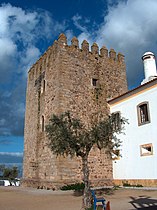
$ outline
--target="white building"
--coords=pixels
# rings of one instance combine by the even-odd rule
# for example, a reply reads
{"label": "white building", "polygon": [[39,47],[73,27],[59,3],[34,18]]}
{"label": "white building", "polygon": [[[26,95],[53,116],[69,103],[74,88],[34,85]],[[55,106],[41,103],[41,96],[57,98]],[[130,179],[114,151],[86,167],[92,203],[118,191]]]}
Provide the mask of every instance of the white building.
{"label": "white building", "polygon": [[120,96],[109,101],[110,109],[112,113],[119,112],[123,118],[128,119],[129,124],[125,124],[125,129],[124,131],[125,135],[121,134],[119,137],[122,142],[120,149],[120,156],[113,160],[113,176],[115,184],[122,185],[125,183],[132,185],[157,186],[157,89],[156,66],[153,53],[147,52],[142,57],[144,64],[145,78],[141,84],[142,85]]}

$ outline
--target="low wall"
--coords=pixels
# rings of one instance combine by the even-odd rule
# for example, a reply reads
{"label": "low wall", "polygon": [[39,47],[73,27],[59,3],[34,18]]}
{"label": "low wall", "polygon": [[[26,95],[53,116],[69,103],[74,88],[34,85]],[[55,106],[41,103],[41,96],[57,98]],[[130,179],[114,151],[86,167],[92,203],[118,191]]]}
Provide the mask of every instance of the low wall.
{"label": "low wall", "polygon": [[126,184],[133,185],[137,185],[135,186],[141,185],[145,187],[157,187],[157,179],[125,179],[119,180],[115,179],[117,180],[113,180],[114,185],[122,186]]}

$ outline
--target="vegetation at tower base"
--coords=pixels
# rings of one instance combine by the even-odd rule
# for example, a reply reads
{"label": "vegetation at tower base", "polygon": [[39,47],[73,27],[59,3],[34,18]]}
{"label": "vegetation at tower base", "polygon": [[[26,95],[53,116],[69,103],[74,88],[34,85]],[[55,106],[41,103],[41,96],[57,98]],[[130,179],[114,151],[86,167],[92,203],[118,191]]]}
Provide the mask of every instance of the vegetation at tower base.
{"label": "vegetation at tower base", "polygon": [[105,147],[106,152],[111,155],[112,151],[120,145],[120,140],[116,136],[117,133],[121,133],[124,126],[126,120],[120,117],[118,118],[113,114],[108,116],[105,118],[100,118],[93,123],[89,126],[83,123],[78,119],[74,118],[70,112],[65,112],[58,116],[54,114],[49,121],[49,123],[46,127],[46,131],[48,139],[48,144],[52,152],[57,155],[68,156],[74,157],[75,155],[82,158],[82,163],[83,181],[85,185],[83,200],[83,206],[86,210],[91,207],[91,200],[90,185],[89,176],[88,157],[92,147],[96,145],[100,150]]}

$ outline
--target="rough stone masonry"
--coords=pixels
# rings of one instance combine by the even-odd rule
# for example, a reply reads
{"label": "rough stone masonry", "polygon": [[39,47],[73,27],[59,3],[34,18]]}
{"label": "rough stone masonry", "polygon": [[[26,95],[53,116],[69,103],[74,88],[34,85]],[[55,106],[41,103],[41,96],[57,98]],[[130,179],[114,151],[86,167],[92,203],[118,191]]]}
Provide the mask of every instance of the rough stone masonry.
{"label": "rough stone masonry", "polygon": [[[81,45],[81,50],[79,47],[79,42],[75,36],[71,41],[71,45],[67,45],[67,39],[65,35],[61,34],[58,39],[53,44],[30,69],[28,75],[28,79],[26,99],[25,130],[24,157],[23,180],[23,186],[29,186],[41,188],[56,189],[63,185],[82,181],[81,162],[80,158],[70,158],[56,157],[50,150],[47,145],[47,139],[44,129],[52,114],[60,114],[66,111],[70,111],[74,116],[80,119],[88,125],[91,121],[95,113],[102,111],[104,115],[108,113],[108,106],[106,101],[127,91],[126,72],[124,57],[121,53],[117,54],[112,48],[109,53],[106,47],[102,47],[99,52],[98,44],[94,43],[89,51],[89,44],[85,39]],[[93,186],[111,185],[112,180],[112,161],[105,153],[105,151],[99,151],[95,146],[91,152],[89,157],[90,171],[90,180]]]}

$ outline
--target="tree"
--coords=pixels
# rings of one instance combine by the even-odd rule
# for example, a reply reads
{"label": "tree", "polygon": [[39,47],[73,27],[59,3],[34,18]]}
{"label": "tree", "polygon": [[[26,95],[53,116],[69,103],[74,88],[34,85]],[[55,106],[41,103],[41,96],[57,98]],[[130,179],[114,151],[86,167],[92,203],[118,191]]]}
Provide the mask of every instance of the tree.
{"label": "tree", "polygon": [[3,164],[1,165],[0,166],[0,177],[3,177],[3,172],[5,168],[5,165]]}
{"label": "tree", "polygon": [[91,207],[91,198],[89,178],[88,156],[93,146],[96,145],[100,149],[105,148],[110,155],[115,147],[116,149],[120,145],[120,141],[115,134],[121,133],[125,119],[118,117],[113,114],[105,118],[100,120],[96,123],[92,123],[90,127],[88,127],[78,119],[74,118],[68,111],[58,116],[54,114],[50,120],[49,119],[49,123],[46,127],[46,131],[49,141],[48,145],[53,153],[57,155],[61,155],[66,156],[70,155],[71,157],[75,156],[81,157],[82,161],[83,180],[85,185],[83,200],[84,208],[87,209]]}
{"label": "tree", "polygon": [[11,168],[7,167],[6,169],[6,166],[3,170],[3,177],[4,179],[8,179],[10,182],[11,185],[11,182],[15,180],[16,177],[17,179],[18,173],[18,168],[15,166],[14,166]]}

